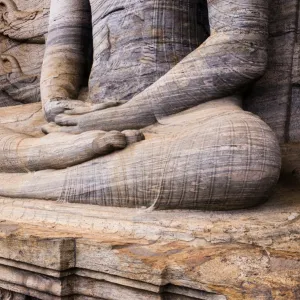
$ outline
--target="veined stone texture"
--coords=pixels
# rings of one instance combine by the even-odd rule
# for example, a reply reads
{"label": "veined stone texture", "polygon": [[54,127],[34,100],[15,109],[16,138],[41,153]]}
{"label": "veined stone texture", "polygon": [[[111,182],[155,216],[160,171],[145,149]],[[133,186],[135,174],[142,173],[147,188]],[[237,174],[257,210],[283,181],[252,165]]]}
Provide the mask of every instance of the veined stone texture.
{"label": "veined stone texture", "polygon": [[[172,0],[164,1],[150,0],[146,1],[130,0],[123,1],[91,0],[93,26],[94,60],[89,84],[90,92],[90,99],[93,103],[112,99],[117,100],[128,100],[149,86],[166,73],[188,54],[198,47],[209,35],[201,17],[200,9],[203,1],[195,0],[190,1]],[[207,12],[202,12],[203,16]]]}
{"label": "veined stone texture", "polygon": [[[297,78],[297,48],[297,16],[299,12],[297,7],[298,1],[294,0],[288,2],[277,0],[271,2],[269,52],[269,62],[267,72],[255,86],[247,99],[247,108],[262,117],[275,132],[281,141],[287,141],[298,142],[297,124],[298,106],[297,79],[293,79],[293,96],[289,93],[292,82],[292,72]],[[25,41],[20,43],[15,40],[1,37],[0,52],[16,58],[23,73],[30,76],[38,76],[37,81],[32,80],[31,84],[26,83],[26,91],[32,89],[31,94],[18,96],[22,94],[19,89],[24,89],[21,84],[8,92],[0,92],[0,106],[16,105],[20,102],[25,103],[39,101],[39,76],[45,47],[41,44],[33,44]],[[40,1],[33,1],[15,0],[14,2],[19,10],[30,11],[42,11],[47,25],[50,4],[50,0]],[[131,91],[123,92],[118,96],[117,90],[121,88],[119,82],[105,81],[106,74],[101,82],[115,88],[106,88],[101,90],[102,95],[107,92],[108,96],[93,101],[102,101],[106,99],[130,97]],[[145,46],[145,53],[140,55],[147,56],[142,65],[149,67],[155,58],[154,48],[161,45],[153,43],[149,47]],[[101,25],[108,23],[114,24],[115,14],[124,14],[120,8],[115,13],[111,1],[100,1],[108,4],[108,10],[113,11],[112,15],[104,16],[112,20],[102,20]],[[6,71],[0,63],[1,90],[5,90],[10,83],[6,78],[10,68]],[[142,86],[147,86],[147,82],[138,81],[131,85],[131,89],[138,91]],[[105,55],[103,55],[101,68],[118,67],[118,62],[111,65],[105,60]],[[157,78],[161,74],[165,73],[166,69],[151,75]],[[109,46],[105,37],[101,42],[104,48]],[[118,77],[123,72],[111,72],[108,77],[113,75]],[[199,37],[202,41],[206,33],[199,32]],[[181,58],[174,55],[173,64]],[[126,49],[120,48],[118,53],[122,54]],[[141,29],[137,29],[140,35],[144,34]],[[107,35],[104,30],[100,30],[103,36]],[[161,65],[155,64],[154,69]],[[113,4],[118,6],[118,0]],[[124,8],[124,2],[119,6]],[[143,13],[139,10],[136,14]],[[134,13],[131,17],[135,20]],[[100,75],[104,74],[95,70]],[[291,61],[294,55],[294,63]],[[187,1],[194,3],[198,1]],[[91,96],[92,100],[95,92]],[[149,84],[155,79],[150,80]],[[100,86],[98,81],[96,85]],[[144,72],[139,68],[140,72]],[[138,21],[136,27],[138,28]]]}
{"label": "veined stone texture", "polygon": [[[28,137],[28,129],[9,125],[1,128],[2,154],[0,195],[14,197],[35,198],[94,204],[108,206],[149,207],[153,209],[182,208],[227,209],[251,207],[266,200],[277,182],[280,169],[280,154],[276,138],[268,126],[251,114],[240,109],[240,96],[234,96],[263,75],[267,64],[268,28],[269,7],[267,2],[250,0],[225,5],[220,1],[187,1],[107,1],[51,0],[48,34],[45,29],[49,10],[45,3],[25,8],[10,0],[2,0],[3,35],[8,39],[34,47],[42,47],[46,36],[46,47],[40,78],[26,73],[18,60],[22,56],[4,52],[1,57],[7,86],[3,88],[3,94],[18,102],[36,101],[40,95],[46,119],[56,123],[45,125],[42,130],[49,135],[39,138]],[[86,97],[81,98],[90,64],[91,70]],[[10,115],[18,110],[6,109],[6,114]],[[9,184],[11,179],[19,181],[19,185]],[[91,45],[93,45],[93,63],[91,67]],[[131,132],[126,130],[141,130],[142,134]],[[134,145],[129,141],[133,137],[138,143]],[[27,124],[36,131],[36,124],[30,125],[30,120]],[[101,131],[120,131],[105,134]],[[23,114],[22,107],[17,113]]]}
{"label": "veined stone texture", "polygon": [[0,1],[0,10],[3,15],[0,27],[0,51],[1,55],[0,72],[0,82],[1,86],[0,97],[0,107],[40,101],[40,77],[41,67],[45,49],[44,43],[47,32],[50,1]]}
{"label": "veined stone texture", "polygon": [[[258,300],[299,300],[299,209],[300,151],[299,106],[300,88],[299,0],[241,0],[235,1],[207,0],[0,0],[0,300],[38,299],[45,300],[101,300],[105,299],[144,300]],[[280,174],[281,158],[278,139],[282,145],[283,171],[291,176],[283,179],[270,202],[249,211],[223,212],[199,212],[195,210],[225,210],[250,208],[268,200],[275,188]],[[175,211],[175,209],[190,209],[195,211]]]}
{"label": "veined stone texture", "polygon": [[298,44],[299,36],[299,0],[286,1],[282,0],[270,1],[269,9],[270,9],[268,53],[268,66],[265,75],[255,84],[246,98],[247,108],[262,118],[273,129],[281,143],[288,142],[299,142],[298,118],[299,110],[299,96],[297,90],[297,83],[299,79],[299,49]]}

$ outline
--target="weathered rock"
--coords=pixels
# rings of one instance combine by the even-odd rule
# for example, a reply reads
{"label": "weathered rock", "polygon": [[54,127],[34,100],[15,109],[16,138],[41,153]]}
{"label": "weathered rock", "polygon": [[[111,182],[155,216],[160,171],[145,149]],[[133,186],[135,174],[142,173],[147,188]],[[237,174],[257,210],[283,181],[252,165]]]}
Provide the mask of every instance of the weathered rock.
{"label": "weathered rock", "polygon": [[45,48],[44,43],[47,32],[50,1],[26,1],[2,0],[0,3],[1,7],[0,12],[3,18],[0,24],[0,77],[1,89],[0,106],[6,106],[15,105],[19,103],[30,103],[40,101],[40,75],[42,62]]}

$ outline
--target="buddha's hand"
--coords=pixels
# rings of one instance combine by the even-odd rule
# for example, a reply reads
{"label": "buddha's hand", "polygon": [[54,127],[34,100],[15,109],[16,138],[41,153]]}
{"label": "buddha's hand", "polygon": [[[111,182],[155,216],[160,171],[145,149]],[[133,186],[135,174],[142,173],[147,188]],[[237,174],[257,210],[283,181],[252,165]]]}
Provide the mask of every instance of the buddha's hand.
{"label": "buddha's hand", "polygon": [[[44,110],[45,116],[48,122],[53,122],[61,118],[70,116],[78,116],[101,110],[105,110],[105,109],[118,106],[125,103],[125,101],[111,100],[98,104],[93,104],[79,100],[65,99],[52,99],[44,104]],[[60,125],[66,125],[65,123]],[[60,117],[56,116],[60,115]]]}
{"label": "buddha's hand", "polygon": [[54,122],[56,116],[63,113],[66,113],[66,111],[72,110],[77,107],[83,108],[85,107],[89,108],[90,104],[84,102],[84,101],[69,99],[56,98],[58,99],[52,99],[47,101],[43,104],[43,108],[46,120],[49,122]]}
{"label": "buddha's hand", "polygon": [[71,109],[66,109],[64,112],[65,114],[70,115],[80,115],[96,111],[118,106],[126,103],[127,101],[114,100],[110,100],[99,104],[93,104],[85,103],[85,105],[81,106],[77,106]]}

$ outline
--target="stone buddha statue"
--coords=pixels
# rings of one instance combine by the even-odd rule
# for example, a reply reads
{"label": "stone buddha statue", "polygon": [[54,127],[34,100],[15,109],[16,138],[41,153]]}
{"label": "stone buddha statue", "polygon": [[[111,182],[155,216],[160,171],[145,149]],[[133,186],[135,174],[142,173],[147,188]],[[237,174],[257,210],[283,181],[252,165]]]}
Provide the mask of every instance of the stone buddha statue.
{"label": "stone buddha statue", "polygon": [[[268,0],[245,0],[226,2],[219,0],[194,0],[190,1],[174,0],[114,0],[51,0],[50,19],[40,84],[41,103],[46,120],[43,124],[43,136],[36,137],[30,134],[30,122],[13,130],[4,125],[0,128],[0,196],[30,198],[99,205],[159,209],[195,209],[226,210],[252,207],[267,200],[279,177],[281,160],[279,146],[274,133],[259,117],[242,109],[243,97],[252,83],[264,74],[267,63],[268,15]],[[17,109],[19,114],[36,104],[28,104]],[[7,109],[7,114],[17,112]]]}

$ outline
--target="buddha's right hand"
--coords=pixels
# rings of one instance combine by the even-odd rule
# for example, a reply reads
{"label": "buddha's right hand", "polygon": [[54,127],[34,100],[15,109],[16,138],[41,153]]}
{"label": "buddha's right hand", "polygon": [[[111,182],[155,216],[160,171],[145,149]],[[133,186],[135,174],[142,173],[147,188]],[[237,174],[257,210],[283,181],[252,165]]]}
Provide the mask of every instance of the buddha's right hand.
{"label": "buddha's right hand", "polygon": [[114,100],[110,100],[105,102],[97,104],[93,104],[85,103],[85,105],[83,106],[77,106],[73,108],[64,110],[66,111],[63,112],[68,115],[80,115],[96,111],[118,106],[126,103],[128,101]]}
{"label": "buddha's right hand", "polygon": [[58,99],[53,99],[49,100],[44,103],[43,108],[46,120],[49,122],[54,122],[56,116],[63,113],[66,113],[66,111],[75,109],[76,108],[89,108],[90,104],[80,100],[65,99],[61,98],[56,98]]}
{"label": "buddha's right hand", "polygon": [[110,100],[99,104],[93,104],[79,100],[65,99],[53,99],[46,102],[44,106],[44,111],[46,118],[48,122],[52,122],[55,120],[56,116],[63,113],[69,115],[81,115],[92,112],[118,106],[125,103],[125,101],[114,100]]}

